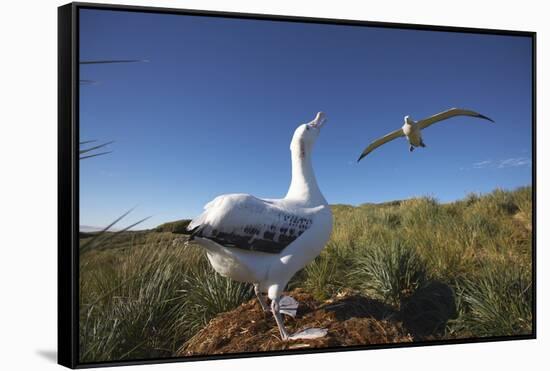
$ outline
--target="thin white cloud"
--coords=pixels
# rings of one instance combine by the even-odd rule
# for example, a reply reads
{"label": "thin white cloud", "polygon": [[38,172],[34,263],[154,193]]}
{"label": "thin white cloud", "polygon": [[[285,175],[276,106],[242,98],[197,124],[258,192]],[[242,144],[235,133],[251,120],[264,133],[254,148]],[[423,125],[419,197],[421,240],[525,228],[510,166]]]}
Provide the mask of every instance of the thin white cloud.
{"label": "thin white cloud", "polygon": [[526,166],[530,167],[532,163],[530,158],[525,157],[519,157],[515,158],[511,158],[499,161],[498,168],[518,167],[522,166]]}
{"label": "thin white cloud", "polygon": [[[473,163],[470,168],[472,169],[476,169],[495,168],[500,169],[516,167],[523,167],[521,166],[531,167],[532,163],[531,159],[527,157],[514,157],[516,158],[511,158],[499,160],[494,161],[489,159]],[[460,170],[466,170],[463,166]]]}
{"label": "thin white cloud", "polygon": [[478,169],[485,168],[491,165],[492,164],[492,160],[485,160],[473,164],[472,166],[474,169]]}

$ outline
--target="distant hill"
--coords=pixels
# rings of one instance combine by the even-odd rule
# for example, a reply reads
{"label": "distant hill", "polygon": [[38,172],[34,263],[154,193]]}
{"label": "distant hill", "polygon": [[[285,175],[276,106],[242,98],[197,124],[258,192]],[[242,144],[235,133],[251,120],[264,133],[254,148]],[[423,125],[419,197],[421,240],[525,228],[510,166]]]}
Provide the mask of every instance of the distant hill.
{"label": "distant hill", "polygon": [[187,230],[186,229],[189,224],[192,221],[189,219],[181,219],[183,220],[179,220],[162,224],[158,226],[153,230],[156,232],[171,232],[177,234],[189,234]]}
{"label": "distant hill", "polygon": [[378,203],[364,203],[359,206],[363,206],[370,205],[377,206],[382,206],[380,207],[389,206],[400,206],[403,202],[404,204],[405,200],[392,200],[394,201],[389,201]]}

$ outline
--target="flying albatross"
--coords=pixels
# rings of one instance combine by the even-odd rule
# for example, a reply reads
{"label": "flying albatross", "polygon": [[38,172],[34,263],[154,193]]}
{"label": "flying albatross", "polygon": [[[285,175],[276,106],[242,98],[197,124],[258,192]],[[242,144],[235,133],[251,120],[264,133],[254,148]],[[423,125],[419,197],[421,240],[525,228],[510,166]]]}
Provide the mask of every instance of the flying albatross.
{"label": "flying albatross", "polygon": [[380,146],[386,143],[402,136],[406,137],[409,143],[409,151],[413,151],[415,147],[425,147],[420,130],[422,130],[433,124],[456,116],[468,116],[480,118],[493,122],[495,122],[488,117],[474,111],[456,108],[452,108],[434,115],[425,119],[415,121],[408,115],[404,117],[404,125],[400,128],[370,143],[361,154],[357,161],[359,161],[371,152]]}
{"label": "flying albatross", "polygon": [[247,194],[228,194],[219,196],[205,205],[203,213],[190,222],[188,229],[191,233],[190,238],[205,249],[210,263],[216,272],[237,281],[252,283],[257,297],[264,311],[270,311],[263,293],[271,300],[271,310],[277,323],[282,341],[326,336],[327,329],[310,328],[292,335],[286,331],[282,318],[281,313],[296,315],[297,302],[286,296],[281,299],[281,294],[291,277],[298,271],[318,256],[328,240],[332,229],[332,213],[318,186],[313,170],[311,159],[313,147],[326,120],[324,113],[319,112],[313,121],[299,126],[295,131],[290,145],[292,169],[292,179],[286,196],[281,199],[263,199]]}

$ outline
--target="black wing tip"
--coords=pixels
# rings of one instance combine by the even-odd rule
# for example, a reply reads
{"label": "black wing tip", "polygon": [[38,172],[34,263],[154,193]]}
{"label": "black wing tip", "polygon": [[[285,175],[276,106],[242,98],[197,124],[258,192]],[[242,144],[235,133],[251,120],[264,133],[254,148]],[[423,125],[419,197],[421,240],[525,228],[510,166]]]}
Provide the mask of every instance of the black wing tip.
{"label": "black wing tip", "polygon": [[[484,119],[489,121],[493,123],[495,123],[495,121],[489,117],[476,112],[470,110],[470,112],[472,112],[474,116],[475,117]],[[454,107],[450,109],[447,111],[460,110],[464,110],[468,111],[469,110],[462,108]]]}
{"label": "black wing tip", "polygon": [[362,153],[357,160],[357,164],[358,163],[370,153],[371,152],[366,152],[368,153]]}
{"label": "black wing tip", "polygon": [[493,123],[495,123],[495,121],[487,116],[480,114],[478,114],[477,117],[480,118],[487,120]]}

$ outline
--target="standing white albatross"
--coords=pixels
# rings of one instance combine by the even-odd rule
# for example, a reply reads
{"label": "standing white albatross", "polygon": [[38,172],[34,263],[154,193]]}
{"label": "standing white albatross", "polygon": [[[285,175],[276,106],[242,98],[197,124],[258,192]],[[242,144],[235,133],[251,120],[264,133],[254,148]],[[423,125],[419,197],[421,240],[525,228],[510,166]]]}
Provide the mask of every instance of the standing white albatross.
{"label": "standing white albatross", "polygon": [[[313,121],[299,126],[295,131],[290,145],[292,165],[292,179],[287,195],[281,199],[263,199],[247,194],[229,194],[219,196],[205,205],[205,211],[188,225],[188,229],[191,233],[190,239],[206,249],[208,259],[216,272],[237,281],[253,283],[256,294],[264,311],[270,310],[262,294],[266,293],[271,302],[271,310],[275,318],[282,340],[323,337],[326,333],[326,329],[308,329],[290,336],[284,326],[281,314],[281,294],[291,277],[298,271],[318,256],[328,240],[332,229],[332,213],[318,186],[313,170],[311,160],[314,144],[326,119],[323,113],[319,112]],[[293,299],[285,297],[283,301],[293,303]]]}
{"label": "standing white albatross", "polygon": [[422,130],[435,123],[457,116],[469,116],[484,119],[493,122],[495,122],[488,117],[474,111],[456,108],[452,108],[434,115],[425,119],[415,121],[408,115],[404,117],[404,125],[400,128],[370,143],[361,154],[357,161],[359,161],[371,152],[380,146],[386,143],[402,136],[405,136],[410,144],[409,151],[412,152],[415,147],[425,147],[420,130]]}

